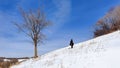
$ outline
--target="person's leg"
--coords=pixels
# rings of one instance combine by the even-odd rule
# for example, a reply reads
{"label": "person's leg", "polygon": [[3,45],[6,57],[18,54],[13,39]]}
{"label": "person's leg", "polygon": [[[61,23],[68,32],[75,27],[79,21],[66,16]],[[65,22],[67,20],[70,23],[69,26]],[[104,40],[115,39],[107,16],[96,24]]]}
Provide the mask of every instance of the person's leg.
{"label": "person's leg", "polygon": [[71,45],[71,48],[73,48],[73,45]]}

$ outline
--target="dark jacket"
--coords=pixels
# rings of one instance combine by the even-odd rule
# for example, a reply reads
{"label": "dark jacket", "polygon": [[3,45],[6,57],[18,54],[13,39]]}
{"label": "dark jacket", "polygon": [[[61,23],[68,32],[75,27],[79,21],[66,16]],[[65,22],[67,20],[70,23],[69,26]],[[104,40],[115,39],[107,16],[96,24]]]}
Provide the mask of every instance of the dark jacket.
{"label": "dark jacket", "polygon": [[74,43],[72,39],[71,38],[70,45],[72,49],[74,44]]}

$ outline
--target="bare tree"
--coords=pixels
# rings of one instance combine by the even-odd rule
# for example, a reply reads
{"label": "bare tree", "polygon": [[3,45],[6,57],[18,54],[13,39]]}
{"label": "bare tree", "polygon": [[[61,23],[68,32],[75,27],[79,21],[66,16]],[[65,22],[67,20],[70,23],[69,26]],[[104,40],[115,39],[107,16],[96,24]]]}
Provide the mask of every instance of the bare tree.
{"label": "bare tree", "polygon": [[15,23],[15,24],[19,29],[20,31],[24,32],[27,36],[31,38],[34,44],[34,56],[35,58],[38,57],[37,52],[37,47],[38,43],[41,43],[44,37],[43,33],[42,35],[42,30],[48,26],[50,22],[47,20],[43,12],[41,10],[40,12],[40,8],[39,10],[38,8],[36,12],[33,12],[32,10],[28,12],[26,12],[21,8],[20,7],[20,11],[23,18],[23,23],[17,24],[19,23]]}
{"label": "bare tree", "polygon": [[94,37],[96,37],[109,33],[110,28],[110,24],[108,23],[105,22],[107,21],[103,21],[102,19],[98,21],[96,25],[94,33]]}
{"label": "bare tree", "polygon": [[105,16],[100,19],[96,24],[95,30],[94,33],[94,37],[100,36],[105,34],[110,33],[112,32],[120,29],[120,6],[116,6],[116,7],[110,9]]}

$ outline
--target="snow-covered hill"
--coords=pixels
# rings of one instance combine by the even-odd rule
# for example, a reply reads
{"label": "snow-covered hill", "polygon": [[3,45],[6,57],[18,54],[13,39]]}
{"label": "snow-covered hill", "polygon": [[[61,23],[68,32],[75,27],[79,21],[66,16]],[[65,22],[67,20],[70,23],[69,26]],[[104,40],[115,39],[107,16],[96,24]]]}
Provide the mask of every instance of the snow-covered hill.
{"label": "snow-covered hill", "polygon": [[120,68],[120,31],[115,31],[117,32],[114,32],[110,34],[99,37],[85,42],[76,44],[72,50],[70,47],[66,47],[49,53],[41,56],[39,58],[35,59],[30,59],[18,65],[11,67],[12,68]]}

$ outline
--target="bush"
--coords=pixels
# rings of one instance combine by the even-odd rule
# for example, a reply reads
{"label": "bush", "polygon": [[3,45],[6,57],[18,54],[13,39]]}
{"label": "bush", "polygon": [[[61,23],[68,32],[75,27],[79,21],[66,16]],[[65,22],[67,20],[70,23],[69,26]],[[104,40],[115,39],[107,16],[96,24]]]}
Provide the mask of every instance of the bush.
{"label": "bush", "polygon": [[0,59],[0,62],[4,62],[4,60],[2,59]]}
{"label": "bush", "polygon": [[104,21],[101,20],[97,22],[94,32],[94,37],[100,36],[106,34],[110,32],[110,27],[111,29],[110,24],[104,22]]}
{"label": "bush", "polygon": [[[16,64],[18,61],[18,59],[10,59],[10,61],[4,61],[0,62],[0,68],[8,68],[12,65]],[[2,60],[3,60],[3,59],[2,58]]]}
{"label": "bush", "polygon": [[18,59],[11,59],[10,62],[12,65],[17,63],[18,61]]}
{"label": "bush", "polygon": [[94,33],[94,37],[96,37],[106,34],[110,33],[114,31],[120,30],[120,6],[118,6],[113,9],[112,7],[112,10],[111,10],[102,18],[96,23]]}

